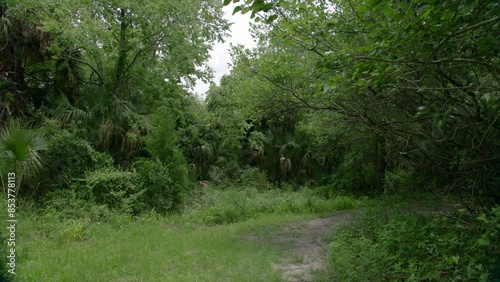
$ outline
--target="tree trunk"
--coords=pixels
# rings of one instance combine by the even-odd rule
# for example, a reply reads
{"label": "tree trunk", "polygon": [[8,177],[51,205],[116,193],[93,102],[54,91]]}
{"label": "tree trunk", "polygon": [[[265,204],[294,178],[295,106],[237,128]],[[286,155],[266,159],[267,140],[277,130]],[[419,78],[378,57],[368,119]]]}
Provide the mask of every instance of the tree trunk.
{"label": "tree trunk", "polygon": [[376,181],[375,186],[376,189],[382,191],[385,183],[385,174],[387,165],[386,160],[386,151],[385,144],[386,146],[385,138],[380,136],[379,135],[376,139],[376,160],[375,167],[376,171],[375,180]]}
{"label": "tree trunk", "polygon": [[113,90],[113,94],[118,97],[120,92],[124,75],[125,70],[125,66],[127,54],[127,45],[126,32],[128,25],[126,21],[126,17],[125,10],[122,8],[120,13],[121,17],[120,32],[119,43],[120,47],[118,60],[116,69],[114,86]]}

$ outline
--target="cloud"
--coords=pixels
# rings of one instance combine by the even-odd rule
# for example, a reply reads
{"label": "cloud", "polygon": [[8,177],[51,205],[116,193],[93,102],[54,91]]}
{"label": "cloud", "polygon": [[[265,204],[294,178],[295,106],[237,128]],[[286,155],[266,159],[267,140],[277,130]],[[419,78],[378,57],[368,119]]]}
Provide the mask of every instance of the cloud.
{"label": "cloud", "polygon": [[[213,50],[210,52],[211,58],[207,63],[214,71],[215,76],[213,80],[217,85],[219,83],[222,76],[229,73],[230,71],[228,64],[232,61],[229,52],[230,48],[230,44],[236,45],[237,44],[242,44],[248,48],[252,48],[256,46],[256,44],[250,33],[250,14],[243,15],[240,13],[233,15],[232,14],[235,4],[232,4],[223,8],[224,12],[224,17],[232,23],[230,32],[230,36],[226,38],[224,43],[218,43],[213,46]],[[196,85],[193,90],[196,95],[205,98],[205,92],[209,89],[209,84],[206,84],[201,81],[197,81]]]}

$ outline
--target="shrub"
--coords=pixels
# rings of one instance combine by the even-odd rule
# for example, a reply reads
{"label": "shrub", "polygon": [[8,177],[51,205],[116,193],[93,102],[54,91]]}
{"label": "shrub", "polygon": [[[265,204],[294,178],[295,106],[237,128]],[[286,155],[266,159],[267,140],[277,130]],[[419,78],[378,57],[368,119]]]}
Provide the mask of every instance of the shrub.
{"label": "shrub", "polygon": [[342,196],[356,194],[349,191],[341,190],[336,187],[335,186],[330,184],[331,185],[326,185],[310,188],[313,194],[325,199],[342,198]]}
{"label": "shrub", "polygon": [[33,176],[41,169],[43,164],[42,159],[41,152],[47,149],[46,141],[42,134],[24,125],[20,122],[14,119],[9,122],[9,125],[0,132],[0,179],[3,187],[6,193],[7,181],[7,174],[11,172],[15,172],[18,185],[17,194],[20,186],[25,183],[24,178]]}
{"label": "shrub", "polygon": [[103,168],[87,173],[85,178],[81,179],[73,184],[73,189],[84,194],[87,199],[94,202],[98,205],[106,205],[109,209],[132,214],[136,214],[144,209],[144,205],[141,201],[144,191],[138,174],[109,168]]}
{"label": "shrub", "polygon": [[65,222],[65,226],[58,235],[59,235],[58,239],[60,243],[61,242],[67,241],[80,242],[88,239],[89,234],[89,230],[91,226],[91,222],[86,218],[82,218],[80,219],[75,219]]}
{"label": "shrub", "polygon": [[143,203],[149,208],[152,208],[158,212],[165,212],[173,210],[179,207],[182,197],[182,192],[183,190],[181,184],[174,182],[170,168],[164,165],[158,160],[149,160],[143,159],[134,163],[141,178],[142,186],[144,193],[141,198]]}
{"label": "shrub", "polygon": [[45,187],[52,190],[55,188],[68,188],[70,183],[74,178],[80,178],[84,176],[86,172],[94,169],[112,167],[113,163],[113,159],[107,154],[98,152],[86,141],[67,131],[62,131],[50,137],[47,151],[45,153],[46,167],[43,173],[43,182]]}
{"label": "shrub", "polygon": [[175,129],[175,125],[177,121],[177,116],[172,110],[164,106],[157,108],[157,112],[151,115],[153,125],[145,139],[146,150],[153,158],[157,158],[163,164],[168,166],[170,172],[171,172],[170,176],[176,184],[180,186],[182,189],[186,189],[188,185],[188,177],[187,162],[178,146],[177,133]]}
{"label": "shrub", "polygon": [[255,187],[260,190],[272,189],[272,185],[268,182],[266,173],[263,171],[257,168],[253,167],[248,167],[244,169],[241,172],[238,183],[240,183],[242,186]]}
{"label": "shrub", "polygon": [[359,202],[347,197],[340,197],[329,200],[323,199],[312,192],[307,190],[286,192],[278,189],[264,190],[264,191],[248,187],[238,188],[230,187],[224,190],[213,189],[208,192],[202,193],[199,198],[190,204],[190,216],[207,224],[225,224],[237,222],[259,216],[259,214],[278,213],[327,213],[357,207]]}
{"label": "shrub", "polygon": [[499,238],[500,230],[500,208],[495,208],[490,213],[464,217],[464,213],[453,216],[447,216],[441,215],[429,218],[415,213],[402,213],[397,209],[375,209],[368,213],[363,220],[357,224],[353,224],[338,231],[330,244],[330,259],[332,280],[339,281],[486,281],[493,279],[499,269],[500,255],[500,242]]}
{"label": "shrub", "polygon": [[74,220],[86,217],[93,221],[107,220],[111,217],[111,212],[107,206],[103,204],[99,205],[89,199],[91,198],[89,193],[82,190],[81,183],[74,182],[71,189],[57,190],[49,192],[43,197],[43,201],[45,214],[50,214],[61,220]]}
{"label": "shrub", "polygon": [[398,192],[407,191],[414,187],[418,187],[417,183],[415,183],[419,179],[407,171],[401,170],[392,171],[386,170],[385,174],[384,193],[387,194],[393,194]]}

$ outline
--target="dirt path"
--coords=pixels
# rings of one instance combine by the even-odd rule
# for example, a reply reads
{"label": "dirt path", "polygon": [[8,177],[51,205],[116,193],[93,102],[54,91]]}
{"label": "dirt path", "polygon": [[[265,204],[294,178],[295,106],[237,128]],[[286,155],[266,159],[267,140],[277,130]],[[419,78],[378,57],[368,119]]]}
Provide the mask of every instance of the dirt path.
{"label": "dirt path", "polygon": [[353,220],[361,213],[358,211],[349,211],[337,214],[333,216],[322,218],[317,218],[291,224],[266,236],[262,235],[250,235],[251,239],[255,239],[269,242],[273,244],[278,244],[284,246],[287,253],[286,257],[281,259],[279,263],[273,265],[274,269],[279,270],[283,272],[283,277],[286,281],[299,282],[309,282],[314,280],[313,272],[322,272],[327,270],[328,245],[326,240],[335,230],[342,223]]}

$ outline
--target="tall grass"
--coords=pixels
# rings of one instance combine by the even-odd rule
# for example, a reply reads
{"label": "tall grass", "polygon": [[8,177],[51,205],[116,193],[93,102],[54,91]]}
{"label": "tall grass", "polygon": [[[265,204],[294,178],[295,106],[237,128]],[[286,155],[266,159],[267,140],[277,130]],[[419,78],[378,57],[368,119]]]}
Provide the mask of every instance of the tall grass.
{"label": "tall grass", "polygon": [[[79,200],[71,193],[62,193],[46,207],[35,211],[26,206],[21,208],[19,225],[18,274],[13,281],[281,281],[281,274],[270,266],[279,260],[282,247],[245,239],[245,234],[261,226],[273,227],[262,229],[270,233],[278,225],[316,214],[327,213],[359,206],[361,202],[347,197],[339,197],[328,200],[316,194],[311,190],[291,191],[269,190],[262,191],[247,188],[201,189],[192,192],[192,199],[184,208],[182,213],[162,216],[153,211],[135,217],[108,210],[102,206],[81,208]],[[57,203],[57,208],[51,207]]]}
{"label": "tall grass", "polygon": [[[115,214],[109,222],[100,224],[83,221],[72,221],[66,226],[55,223],[51,225],[51,233],[40,233],[25,225],[20,231],[26,239],[20,244],[19,254],[20,260],[16,281],[280,281],[279,274],[272,270],[271,262],[275,260],[280,251],[265,245],[237,240],[236,235],[242,227],[235,225],[228,225],[209,228],[200,228],[192,229],[176,226],[172,220],[164,218],[145,218],[135,219]],[[35,220],[24,224],[36,224]]]}
{"label": "tall grass", "polygon": [[185,212],[186,217],[191,221],[201,222],[209,225],[224,224],[237,222],[252,218],[258,217],[263,214],[284,214],[288,213],[301,214],[314,213],[318,214],[325,213],[332,213],[337,211],[356,208],[360,206],[362,201],[344,196],[339,196],[329,199],[327,199],[317,194],[314,190],[306,189],[298,191],[286,191],[274,189],[268,190],[260,190],[248,187],[238,188],[233,187],[225,190],[212,189],[203,191],[186,207]]}

